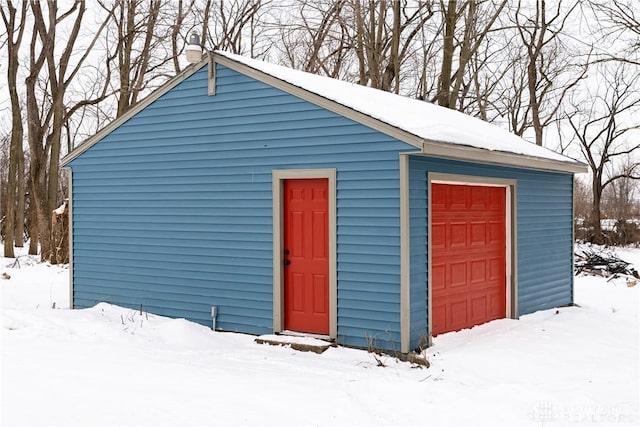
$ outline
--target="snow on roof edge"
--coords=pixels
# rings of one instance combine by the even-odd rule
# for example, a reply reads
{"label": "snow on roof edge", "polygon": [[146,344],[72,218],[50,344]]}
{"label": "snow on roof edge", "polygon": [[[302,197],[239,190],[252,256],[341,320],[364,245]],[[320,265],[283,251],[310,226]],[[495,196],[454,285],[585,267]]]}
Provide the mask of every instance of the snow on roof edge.
{"label": "snow on roof edge", "polygon": [[318,75],[222,51],[215,51],[216,54],[339,104],[386,124],[413,135],[427,142],[433,142],[472,148],[477,148],[498,153],[523,155],[534,159],[549,160],[581,167],[583,163],[547,148],[536,145],[496,125],[466,114],[427,102],[332,78]]}

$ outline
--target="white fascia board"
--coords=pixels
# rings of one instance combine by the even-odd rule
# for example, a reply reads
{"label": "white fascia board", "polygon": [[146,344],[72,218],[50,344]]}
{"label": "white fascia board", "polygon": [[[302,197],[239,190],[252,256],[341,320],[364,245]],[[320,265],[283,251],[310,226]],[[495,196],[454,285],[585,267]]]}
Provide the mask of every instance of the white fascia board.
{"label": "white fascia board", "polygon": [[453,160],[461,160],[499,165],[541,170],[572,173],[582,173],[587,172],[587,166],[577,161],[572,163],[534,157],[519,154],[487,150],[474,147],[435,141],[425,141],[422,150],[422,154],[437,157],[449,158]]}

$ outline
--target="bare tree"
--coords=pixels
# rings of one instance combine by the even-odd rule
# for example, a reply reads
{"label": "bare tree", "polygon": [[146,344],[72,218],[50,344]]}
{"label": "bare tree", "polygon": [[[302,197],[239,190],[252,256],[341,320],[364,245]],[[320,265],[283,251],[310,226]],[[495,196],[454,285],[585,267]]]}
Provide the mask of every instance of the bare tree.
{"label": "bare tree", "polygon": [[282,51],[284,58],[283,62],[292,67],[333,77],[354,80],[361,84],[400,94],[403,88],[403,79],[407,79],[407,88],[412,89],[411,79],[414,75],[415,54],[420,51],[419,40],[423,34],[423,26],[435,16],[434,0],[416,2],[401,0],[306,0],[291,2],[291,10],[283,12],[279,22],[282,29],[277,48]]}
{"label": "bare tree", "polygon": [[414,47],[414,43],[422,28],[434,15],[433,1],[424,1],[416,3],[403,1],[370,0],[364,4],[362,0],[351,0],[355,24],[355,47],[359,70],[359,84],[366,85],[399,94],[401,83],[401,68]]}
{"label": "bare tree", "polygon": [[[599,61],[616,61],[628,63],[636,66],[640,65],[640,58],[637,51],[640,47],[640,13],[637,0],[618,0],[596,1],[592,0],[590,3],[595,13],[595,18],[599,23],[601,32],[607,39],[611,40],[611,47],[614,49],[607,49],[604,53],[599,55]],[[622,47],[616,50],[616,46]]]}
{"label": "bare tree", "polygon": [[19,60],[19,51],[26,26],[27,3],[23,2],[19,5],[20,11],[15,7],[11,1],[7,1],[6,6],[0,4],[0,13],[7,35],[6,42],[8,58],[7,80],[10,98],[12,117],[7,184],[7,192],[5,228],[4,257],[14,257],[14,244],[19,247],[23,246],[24,208],[24,173],[23,136],[22,113],[18,92],[17,79]]}
{"label": "bare tree", "polygon": [[620,178],[612,182],[608,187],[603,190],[603,209],[607,217],[616,219],[619,223],[623,223],[632,218],[633,214],[635,197],[637,192],[638,180],[640,176],[640,163],[633,160],[630,156],[626,156],[618,166],[614,170],[610,171],[609,176],[620,176]]}
{"label": "bare tree", "polygon": [[118,80],[115,87],[117,101],[116,116],[120,116],[137,103],[152,89],[164,83],[171,75],[171,64],[175,72],[174,52],[168,45],[175,34],[175,27],[160,24],[164,8],[171,8],[171,4],[165,4],[160,0],[152,0],[148,2],[141,0],[134,0],[114,3],[98,0],[98,5],[111,17],[107,32],[106,47],[109,53],[107,59],[109,66],[115,70]]}
{"label": "bare tree", "polygon": [[[473,58],[481,47],[507,2],[503,0],[498,2],[489,2],[482,0],[471,0],[462,2],[459,7],[457,0],[440,0],[442,17],[444,26],[442,52],[442,58],[437,96],[435,98],[438,104],[445,107],[455,109],[460,98],[465,95],[460,92],[464,86],[464,81]],[[460,28],[461,34],[457,34],[459,20],[464,20]],[[454,72],[454,63],[457,67]]]}
{"label": "bare tree", "polygon": [[[41,34],[37,28],[32,31],[29,49],[29,64],[28,68],[29,74],[25,80],[26,94],[26,108],[27,114],[29,150],[30,154],[29,179],[29,200],[30,210],[29,214],[30,236],[29,254],[34,255],[38,253],[39,240],[46,240],[46,216],[44,212],[46,203],[45,199],[46,169],[48,147],[44,146],[45,135],[51,119],[50,115],[40,112],[46,107],[45,102],[40,99],[38,92],[41,72],[45,64],[46,58],[46,50],[54,50],[53,29],[56,23],[56,18],[54,13],[49,20],[51,31]],[[39,11],[42,4],[32,1],[31,6],[35,4]],[[42,12],[37,17],[43,20]],[[39,225],[44,221],[43,230]],[[47,28],[43,21],[41,26]]]}
{"label": "bare tree", "polygon": [[169,26],[171,30],[171,34],[170,39],[171,43],[172,59],[175,73],[177,74],[182,70],[179,62],[179,57],[183,52],[185,44],[184,41],[184,37],[180,37],[186,17],[190,14],[194,6],[195,0],[190,0],[185,3],[184,0],[178,0],[175,10],[175,15],[169,15]]}
{"label": "bare tree", "polygon": [[6,211],[6,199],[9,162],[9,157],[10,137],[8,133],[0,133],[0,241],[4,241],[5,237]]}
{"label": "bare tree", "polygon": [[576,240],[588,240],[589,236],[588,228],[589,220],[591,213],[592,207],[590,183],[574,175],[574,185],[573,189],[574,203],[574,231]]}
{"label": "bare tree", "polygon": [[[330,1],[304,0],[297,2],[292,2],[291,6],[295,11],[289,10],[281,16],[278,47],[283,53],[285,65],[312,73],[321,74],[336,78],[344,77],[343,73],[348,71],[349,64],[348,59],[352,44],[352,34],[345,15],[345,8],[346,0]],[[297,15],[295,20],[291,19],[293,12]]]}
{"label": "bare tree", "polygon": [[203,39],[214,50],[223,50],[238,54],[249,52],[254,56],[254,49],[256,41],[255,23],[260,14],[271,2],[267,0],[255,0],[251,1],[239,0],[233,0],[214,2],[207,0],[204,9],[200,12],[204,24]]}
{"label": "bare tree", "polygon": [[[30,246],[30,253],[36,253],[39,241],[41,248],[41,258],[46,261],[50,255],[50,214],[58,204],[59,165],[60,159],[62,133],[68,114],[65,104],[65,96],[100,35],[103,25],[82,51],[77,44],[86,8],[85,1],[76,0],[67,10],[59,11],[57,2],[53,0],[42,2],[31,0],[30,5],[33,16],[34,27],[29,48],[29,73],[25,81],[30,162],[29,185],[31,237]],[[64,37],[57,36],[61,25],[67,25]],[[61,39],[65,41],[59,48],[56,44]]]}
{"label": "bare tree", "polygon": [[[515,113],[512,117],[512,130],[522,136],[526,129],[533,127],[536,145],[543,145],[543,130],[556,119],[558,111],[566,94],[582,80],[587,72],[588,58],[578,64],[574,64],[572,59],[561,42],[561,37],[569,19],[577,8],[579,1],[574,1],[567,6],[560,0],[554,3],[555,7],[550,14],[545,0],[536,0],[534,10],[530,14],[523,9],[522,1],[518,0],[517,7],[513,18],[517,29],[517,33],[525,52],[522,57],[526,71],[526,89],[528,100],[524,114],[517,121]],[[564,81],[560,81],[561,77],[575,68],[579,70],[576,76]],[[522,109],[521,103],[515,107]]]}
{"label": "bare tree", "polygon": [[[631,72],[622,64],[613,69],[604,69],[601,73],[599,83],[600,92],[586,93],[587,89],[581,89],[586,95],[581,100],[572,99],[572,110],[568,114],[568,121],[573,131],[573,137],[580,147],[590,169],[591,177],[592,205],[590,219],[594,232],[594,243],[604,243],[600,224],[602,195],[605,189],[617,181],[624,178],[640,179],[640,168],[636,163],[629,167],[615,170],[615,162],[640,150],[640,145],[626,140],[627,136],[633,131],[640,129],[640,125],[631,115],[640,111],[640,92],[637,87],[640,82],[640,75]],[[608,173],[608,168],[613,168],[614,173]]]}

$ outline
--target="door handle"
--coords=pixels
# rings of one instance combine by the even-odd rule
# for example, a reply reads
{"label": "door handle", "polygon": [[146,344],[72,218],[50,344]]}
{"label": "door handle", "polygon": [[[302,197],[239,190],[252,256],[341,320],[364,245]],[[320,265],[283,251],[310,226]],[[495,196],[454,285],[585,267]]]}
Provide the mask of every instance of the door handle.
{"label": "door handle", "polygon": [[292,263],[291,262],[289,259],[285,259],[283,263],[284,263],[284,266],[287,266]]}

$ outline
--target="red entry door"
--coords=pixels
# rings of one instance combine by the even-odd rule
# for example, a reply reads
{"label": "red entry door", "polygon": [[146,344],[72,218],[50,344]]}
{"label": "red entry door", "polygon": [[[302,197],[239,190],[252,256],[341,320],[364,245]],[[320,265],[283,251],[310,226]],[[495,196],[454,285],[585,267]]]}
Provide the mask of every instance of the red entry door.
{"label": "red entry door", "polygon": [[290,179],[284,181],[284,261],[285,265],[284,302],[284,325],[287,330],[306,332],[325,335],[329,333],[329,304],[328,221],[328,179]]}
{"label": "red entry door", "polygon": [[432,184],[431,229],[432,331],[433,335],[467,328],[506,316],[506,236],[505,217],[506,189],[502,187],[492,187],[446,184]]}

